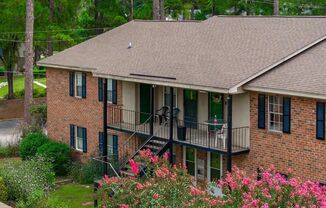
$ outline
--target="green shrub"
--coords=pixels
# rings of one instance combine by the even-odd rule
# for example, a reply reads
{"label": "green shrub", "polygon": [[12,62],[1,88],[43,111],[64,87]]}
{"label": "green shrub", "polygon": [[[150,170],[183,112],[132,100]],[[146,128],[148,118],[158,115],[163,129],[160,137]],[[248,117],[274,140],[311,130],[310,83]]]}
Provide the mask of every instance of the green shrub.
{"label": "green shrub", "polygon": [[79,162],[75,162],[71,167],[71,169],[70,174],[74,181],[75,181],[82,184],[89,184],[94,182],[94,179],[99,178],[102,176],[102,168],[101,164],[95,161],[92,160],[88,162],[84,164],[83,164]]}
{"label": "green shrub", "polygon": [[16,157],[19,156],[19,150],[18,152],[19,148],[18,145],[11,145],[4,147],[0,147],[0,158],[12,157]]}
{"label": "green shrub", "polygon": [[39,155],[47,159],[52,162],[54,170],[57,175],[64,175],[68,173],[68,171],[70,164],[71,160],[70,155],[70,149],[66,144],[53,141],[49,141],[37,149],[37,155]]}
{"label": "green shrub", "polygon": [[19,200],[17,204],[16,203],[16,208],[68,208],[68,206],[64,203],[60,201],[56,198],[47,198],[45,195],[44,191],[39,190],[30,194],[26,200]]}
{"label": "green shrub", "polygon": [[47,105],[45,104],[41,104],[39,105],[35,105],[31,107],[30,111],[32,115],[33,125],[34,126],[39,129],[41,129],[45,126],[47,119]]}
{"label": "green shrub", "polygon": [[26,158],[31,157],[35,156],[38,148],[49,141],[48,137],[40,132],[31,132],[24,136],[20,144],[20,155],[23,160],[28,159]]}
{"label": "green shrub", "polygon": [[4,164],[0,171],[0,175],[4,181],[8,191],[8,195],[9,199],[14,200],[22,200],[26,201],[30,195],[36,191],[50,190],[54,183],[55,175],[52,169],[53,168],[51,163],[45,159],[41,157],[34,157],[29,160],[24,161],[18,164],[10,163]]}
{"label": "green shrub", "polygon": [[0,177],[0,201],[3,202],[7,201],[8,196],[7,191],[7,189],[4,183],[4,181],[2,177]]}

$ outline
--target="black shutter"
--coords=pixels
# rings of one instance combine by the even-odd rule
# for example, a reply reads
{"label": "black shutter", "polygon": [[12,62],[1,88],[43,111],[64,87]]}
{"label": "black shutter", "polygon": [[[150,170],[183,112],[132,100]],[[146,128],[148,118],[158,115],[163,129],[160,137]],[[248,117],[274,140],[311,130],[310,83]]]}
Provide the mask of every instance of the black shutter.
{"label": "black shutter", "polygon": [[74,96],[74,87],[75,77],[75,73],[73,72],[69,72],[69,94],[70,96]]}
{"label": "black shutter", "polygon": [[114,159],[118,159],[118,136],[116,135],[112,135],[113,141],[113,155]]}
{"label": "black shutter", "polygon": [[98,99],[99,101],[103,101],[103,78],[98,78]]}
{"label": "black shutter", "polygon": [[290,133],[291,131],[291,98],[287,97],[283,97],[283,132],[286,133]]}
{"label": "black shutter", "polygon": [[113,104],[117,104],[117,80],[112,80],[112,102]]}
{"label": "black shutter", "polygon": [[265,129],[265,112],[266,114],[265,109],[265,95],[260,95],[262,94],[258,95],[258,128],[261,129]]}
{"label": "black shutter", "polygon": [[83,144],[83,152],[86,153],[87,153],[87,129],[85,128],[82,129]]}
{"label": "black shutter", "polygon": [[103,154],[103,132],[99,132],[99,156],[102,156]]}
{"label": "black shutter", "polygon": [[75,148],[75,126],[71,124],[70,127],[70,146],[71,148]]}
{"label": "black shutter", "polygon": [[316,109],[316,137],[317,139],[324,140],[325,138],[325,103],[319,102],[317,102]]}
{"label": "black shutter", "polygon": [[86,73],[82,73],[82,98],[86,98]]}

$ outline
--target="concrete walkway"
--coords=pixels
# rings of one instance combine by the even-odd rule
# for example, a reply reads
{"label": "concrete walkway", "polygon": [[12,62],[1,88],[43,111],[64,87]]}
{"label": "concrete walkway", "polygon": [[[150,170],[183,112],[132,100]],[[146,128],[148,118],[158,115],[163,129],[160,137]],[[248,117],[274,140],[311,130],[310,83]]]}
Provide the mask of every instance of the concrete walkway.
{"label": "concrete walkway", "polygon": [[1,202],[0,203],[0,208],[11,208],[11,207]]}
{"label": "concrete walkway", "polygon": [[46,88],[46,85],[43,84],[37,81],[34,81],[34,85],[35,84],[41,87]]}
{"label": "concrete walkway", "polygon": [[19,142],[21,134],[20,125],[21,120],[17,120],[8,120],[0,121],[0,146],[5,146],[13,144],[17,144]]}

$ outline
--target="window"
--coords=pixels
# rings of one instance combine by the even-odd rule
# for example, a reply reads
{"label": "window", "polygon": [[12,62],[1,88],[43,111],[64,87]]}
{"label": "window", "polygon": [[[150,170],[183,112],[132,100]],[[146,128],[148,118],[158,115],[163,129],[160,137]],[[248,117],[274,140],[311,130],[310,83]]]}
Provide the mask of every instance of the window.
{"label": "window", "polygon": [[210,175],[211,181],[215,181],[220,179],[221,177],[221,155],[216,153],[211,152],[210,159]]}
{"label": "window", "polygon": [[[164,87],[164,105],[169,107],[170,106],[171,98],[170,91],[170,87]],[[173,107],[177,107],[177,88],[173,88]]]}
{"label": "window", "polygon": [[110,156],[114,155],[114,148],[113,139],[113,135],[109,134],[108,133],[107,144],[107,155]]}
{"label": "window", "polygon": [[75,75],[75,96],[78,97],[82,97],[82,73],[78,72],[76,72]]}
{"label": "window", "polygon": [[112,103],[113,99],[113,81],[112,79],[108,79],[107,92],[107,101],[111,103]]}
{"label": "window", "polygon": [[269,122],[269,130],[273,131],[282,132],[283,120],[283,110],[282,97],[278,96],[269,96],[268,112]]}
{"label": "window", "polygon": [[76,126],[75,128],[76,134],[75,132],[76,137],[75,139],[76,149],[82,151],[83,151],[83,128]]}
{"label": "window", "polygon": [[193,176],[195,176],[196,167],[195,166],[195,149],[193,148],[187,148],[186,146],[185,150],[186,148],[186,154],[185,163],[188,170],[188,173]]}

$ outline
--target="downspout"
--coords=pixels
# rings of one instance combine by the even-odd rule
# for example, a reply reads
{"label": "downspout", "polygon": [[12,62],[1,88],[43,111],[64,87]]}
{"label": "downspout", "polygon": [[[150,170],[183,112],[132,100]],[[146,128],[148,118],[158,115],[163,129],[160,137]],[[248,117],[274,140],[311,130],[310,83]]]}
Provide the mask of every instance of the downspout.
{"label": "downspout", "polygon": [[173,102],[174,97],[173,90],[174,92],[174,88],[170,87],[170,98],[171,96],[170,103],[170,120],[169,127],[170,125],[169,132],[169,160],[170,164],[173,164],[173,121],[174,123],[173,118],[173,106],[174,100]]}
{"label": "downspout", "polygon": [[227,100],[227,108],[228,106],[227,115],[228,115],[227,118],[227,170],[228,172],[232,172],[232,95],[228,95]]}
{"label": "downspout", "polygon": [[150,121],[150,136],[153,136],[154,120],[154,93],[155,93],[154,89],[154,85],[152,85],[150,89],[150,112],[151,116]]}
{"label": "downspout", "polygon": [[108,117],[107,110],[107,101],[108,97],[107,96],[108,80],[106,79],[104,79],[103,94],[103,143],[102,141],[103,149],[102,155],[104,160],[103,167],[103,175],[107,175],[108,173],[107,164],[108,160],[107,147],[107,115]]}

